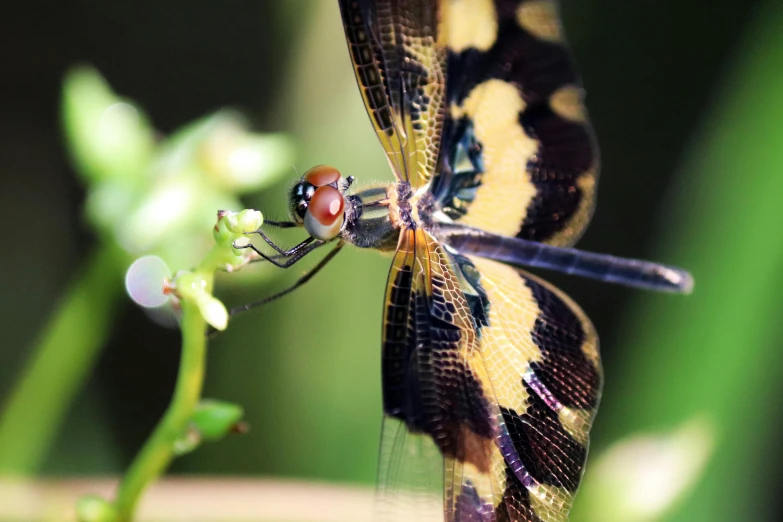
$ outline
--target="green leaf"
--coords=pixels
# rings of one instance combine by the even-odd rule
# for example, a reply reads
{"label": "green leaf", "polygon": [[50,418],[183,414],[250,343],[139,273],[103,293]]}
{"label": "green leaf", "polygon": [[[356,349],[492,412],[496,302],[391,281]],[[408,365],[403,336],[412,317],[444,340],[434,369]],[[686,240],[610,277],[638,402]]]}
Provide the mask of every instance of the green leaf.
{"label": "green leaf", "polygon": [[244,414],[243,408],[236,404],[209,399],[206,399],[201,401],[193,415],[191,421],[200,434],[202,439],[208,441],[215,441],[220,439],[230,432],[236,431],[241,420]]}
{"label": "green leaf", "polygon": [[204,441],[218,441],[231,432],[243,433],[247,426],[240,422],[244,413],[243,408],[237,404],[208,399],[201,401],[195,410],[189,422],[188,427],[184,434],[175,442],[174,447],[175,455],[180,456],[192,452],[200,446]]}

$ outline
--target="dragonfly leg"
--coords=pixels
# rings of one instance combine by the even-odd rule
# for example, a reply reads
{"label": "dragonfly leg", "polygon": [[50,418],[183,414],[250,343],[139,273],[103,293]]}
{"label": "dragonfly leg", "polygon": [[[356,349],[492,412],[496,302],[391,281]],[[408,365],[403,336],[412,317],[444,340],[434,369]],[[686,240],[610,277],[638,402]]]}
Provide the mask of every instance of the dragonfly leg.
{"label": "dragonfly leg", "polygon": [[304,284],[317,274],[319,271],[331,261],[345,244],[343,241],[338,241],[334,248],[317,264],[296,281],[296,282],[287,288],[263,299],[230,309],[230,315],[233,316],[241,312],[262,306],[283,296],[293,291]]}
{"label": "dragonfly leg", "polygon": [[297,245],[288,250],[284,250],[275,243],[259,229],[259,230],[252,232],[247,234],[256,234],[260,236],[264,241],[276,251],[283,256],[290,256],[295,254],[314,240],[315,238],[309,237]]}
{"label": "dragonfly leg", "polygon": [[288,251],[281,251],[280,256],[269,256],[265,254],[257,247],[251,243],[246,245],[234,245],[234,248],[241,249],[249,248],[259,255],[262,259],[267,261],[280,268],[288,268],[300,260],[315,249],[326,244],[326,241],[319,240],[315,241],[314,238],[310,237],[298,245]]}

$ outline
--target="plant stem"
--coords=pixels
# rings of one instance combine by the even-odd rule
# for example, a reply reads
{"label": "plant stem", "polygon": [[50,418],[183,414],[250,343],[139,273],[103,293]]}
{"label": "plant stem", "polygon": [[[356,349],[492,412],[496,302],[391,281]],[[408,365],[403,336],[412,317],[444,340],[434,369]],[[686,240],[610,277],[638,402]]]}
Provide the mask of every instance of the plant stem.
{"label": "plant stem", "polygon": [[127,258],[126,254],[112,243],[104,243],[93,253],[44,329],[20,378],[6,404],[0,422],[0,474],[29,475],[37,471],[46,455],[73,398],[84,382],[111,330],[117,315],[116,308],[124,296],[121,277]]}
{"label": "plant stem", "polygon": [[[130,522],[140,496],[146,487],[163,473],[173,458],[174,444],[185,432],[189,420],[200,398],[205,370],[206,350],[206,324],[196,304],[184,299],[181,303],[182,309],[182,350],[176,388],[170,404],[163,417],[129,469],[120,485],[115,504],[118,514],[118,522]],[[213,276],[211,272],[203,273],[211,290]]]}

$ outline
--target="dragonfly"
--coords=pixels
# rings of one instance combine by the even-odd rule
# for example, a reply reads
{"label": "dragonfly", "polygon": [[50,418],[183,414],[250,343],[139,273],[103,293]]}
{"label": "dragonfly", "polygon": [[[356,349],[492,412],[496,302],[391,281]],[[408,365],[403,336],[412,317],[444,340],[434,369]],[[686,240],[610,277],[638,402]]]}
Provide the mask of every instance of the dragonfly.
{"label": "dragonfly", "polygon": [[598,150],[584,103],[584,92],[565,39],[556,0],[338,0],[355,77],[369,117],[396,181],[357,188],[355,176],[343,176],[337,168],[323,165],[310,168],[289,192],[290,221],[266,221],[265,226],[305,229],[309,237],[289,249],[281,247],[262,230],[256,232],[271,249],[248,245],[263,259],[285,269],[325,246],[331,250],[291,287],[261,302],[267,303],[306,283],[346,245],[393,253],[384,300],[381,371],[384,413],[378,478],[379,509],[387,519],[459,522],[566,521],[585,467],[591,427],[600,401],[603,378],[596,331],[583,311],[566,294],[523,268],[547,269],[642,289],[689,293],[694,281],[686,271],[670,266],[573,249],[593,213],[599,166]]}

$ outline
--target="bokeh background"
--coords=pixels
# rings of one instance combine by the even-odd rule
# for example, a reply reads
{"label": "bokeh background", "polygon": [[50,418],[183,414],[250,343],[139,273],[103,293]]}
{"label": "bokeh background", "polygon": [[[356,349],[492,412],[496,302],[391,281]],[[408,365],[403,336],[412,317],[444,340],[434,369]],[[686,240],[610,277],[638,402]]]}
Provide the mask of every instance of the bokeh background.
{"label": "bokeh background", "polygon": [[[681,0],[563,0],[564,22],[588,93],[588,106],[602,149],[602,173],[597,212],[580,248],[680,265],[692,270],[697,283],[692,296],[653,295],[558,275],[545,274],[583,306],[601,335],[606,377],[603,403],[595,426],[589,473],[574,520],[776,521],[782,512],[783,324],[780,319],[783,270],[783,10],[777,1]],[[241,109],[258,132],[287,132],[295,148],[289,178],[317,163],[330,163],[363,182],[389,179],[390,174],[355,88],[336,3],[325,0],[150,2],[73,0],[49,5],[16,2],[0,21],[0,201],[5,237],[0,264],[0,399],[8,399],[46,324],[97,242],[83,211],[85,193],[65,147],[60,110],[62,78],[74,63],[93,64],[117,92],[136,101],[164,135],[222,107]],[[379,372],[382,299],[389,258],[350,248],[304,289],[266,308],[235,318],[228,330],[211,342],[205,395],[243,404],[251,433],[228,438],[175,461],[170,473],[290,478],[367,485],[374,481],[381,413]],[[178,362],[179,331],[157,325],[125,298],[114,301],[111,324],[97,358],[59,426],[51,429],[52,448],[26,472],[49,477],[119,474],[127,466],[169,401]],[[260,275],[219,277],[219,293],[228,304],[240,304],[267,295],[302,274],[302,266],[284,273],[253,266]],[[283,218],[288,178],[243,200],[244,206],[262,209],[269,218]],[[632,494],[622,488],[635,479],[636,493],[654,505],[647,515],[625,505]],[[682,481],[680,496],[657,512],[654,504],[663,490]],[[626,453],[607,458],[619,442]],[[13,454],[16,448],[6,445],[0,453]]]}

